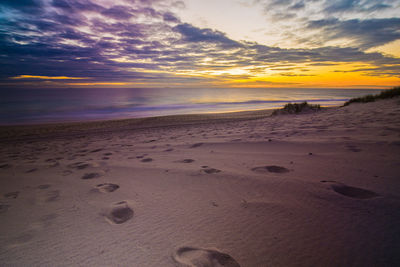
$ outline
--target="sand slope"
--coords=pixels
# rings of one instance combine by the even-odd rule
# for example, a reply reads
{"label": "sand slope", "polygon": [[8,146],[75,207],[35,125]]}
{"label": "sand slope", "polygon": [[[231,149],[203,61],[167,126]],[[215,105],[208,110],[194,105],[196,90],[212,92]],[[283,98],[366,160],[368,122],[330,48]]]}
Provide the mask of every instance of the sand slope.
{"label": "sand slope", "polygon": [[155,118],[144,121],[100,122],[93,124],[80,124],[0,128],[0,266],[263,266],[397,266],[400,261],[400,98],[365,104],[355,104],[341,108],[334,108],[311,114],[270,116],[264,113],[215,117],[208,116]]}

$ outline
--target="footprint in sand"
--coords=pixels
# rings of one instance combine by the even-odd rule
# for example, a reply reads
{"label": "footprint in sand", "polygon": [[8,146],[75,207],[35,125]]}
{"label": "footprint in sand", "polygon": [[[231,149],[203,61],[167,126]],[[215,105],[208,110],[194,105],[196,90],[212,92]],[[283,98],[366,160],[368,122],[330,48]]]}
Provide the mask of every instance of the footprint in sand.
{"label": "footprint in sand", "polygon": [[74,169],[84,169],[90,166],[88,163],[82,162],[78,162],[70,164],[67,166]]}
{"label": "footprint in sand", "polygon": [[192,145],[191,144],[190,148],[195,148],[203,145],[203,143],[196,143]]}
{"label": "footprint in sand", "polygon": [[223,267],[221,266],[228,267],[240,267],[240,265],[228,254],[211,249],[207,249],[191,247],[181,247],[174,253],[173,258],[181,267]]}
{"label": "footprint in sand", "polygon": [[73,173],[72,171],[68,170],[64,170],[62,173],[63,176],[67,176]]}
{"label": "footprint in sand", "polygon": [[356,187],[348,186],[344,184],[332,181],[320,181],[323,182],[327,182],[332,183],[331,188],[337,193],[345,196],[348,197],[359,199],[368,199],[372,198],[377,197],[380,195],[370,190],[369,190]]}
{"label": "footprint in sand", "polygon": [[52,186],[49,184],[42,184],[44,185],[40,185],[36,188],[41,189],[47,189]]}
{"label": "footprint in sand", "polygon": [[47,193],[43,195],[43,201],[46,202],[53,202],[58,200],[60,196],[60,191],[58,190],[55,190],[51,191],[45,192]]}
{"label": "footprint in sand", "polygon": [[354,145],[346,145],[346,147],[349,151],[356,152],[360,152],[363,150],[359,148]]}
{"label": "footprint in sand", "polygon": [[133,211],[129,206],[127,202],[126,201],[122,201],[113,205],[109,211],[105,214],[105,218],[110,222],[116,224],[120,224],[124,223],[133,217],[134,212]]}
{"label": "footprint in sand", "polygon": [[11,206],[11,205],[4,203],[0,203],[0,214],[3,213],[5,213]]}
{"label": "footprint in sand", "polygon": [[109,193],[114,191],[118,189],[119,187],[119,185],[110,183],[105,183],[101,184],[98,184],[95,188],[98,192]]}
{"label": "footprint in sand", "polygon": [[11,165],[9,164],[1,164],[0,167],[0,169],[7,169],[11,167]]}
{"label": "footprint in sand", "polygon": [[185,159],[177,162],[184,163],[191,163],[195,161],[196,160],[190,159]]}
{"label": "footprint in sand", "polygon": [[213,168],[207,167],[205,168],[203,168],[202,171],[208,174],[212,174],[221,172],[221,170]]}
{"label": "footprint in sand", "polygon": [[290,170],[284,167],[272,165],[270,166],[264,166],[252,168],[252,171],[259,173],[271,172],[276,173],[286,173]]}
{"label": "footprint in sand", "polygon": [[99,173],[86,173],[80,178],[82,179],[86,179],[84,180],[88,179],[92,179],[100,177],[102,175]]}
{"label": "footprint in sand", "polygon": [[14,191],[16,192],[11,192],[4,194],[4,197],[7,198],[12,199],[10,198],[15,199],[18,197],[19,193],[19,191]]}

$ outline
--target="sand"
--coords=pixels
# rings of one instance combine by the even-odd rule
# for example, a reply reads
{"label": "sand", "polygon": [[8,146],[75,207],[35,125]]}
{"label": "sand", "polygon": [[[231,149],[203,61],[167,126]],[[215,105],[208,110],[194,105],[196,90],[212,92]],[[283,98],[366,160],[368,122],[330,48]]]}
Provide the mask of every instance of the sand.
{"label": "sand", "polygon": [[9,126],[0,128],[0,266],[284,266],[399,266],[400,259],[400,98],[389,100],[332,108],[309,114],[271,116],[269,111],[222,114],[175,116],[115,121],[29,126]]}

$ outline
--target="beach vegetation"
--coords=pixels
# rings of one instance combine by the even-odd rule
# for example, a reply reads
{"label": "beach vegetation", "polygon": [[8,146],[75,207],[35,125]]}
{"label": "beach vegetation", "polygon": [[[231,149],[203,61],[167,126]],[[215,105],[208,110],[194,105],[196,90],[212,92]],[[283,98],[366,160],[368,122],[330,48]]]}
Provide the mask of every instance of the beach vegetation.
{"label": "beach vegetation", "polygon": [[310,104],[306,102],[301,102],[303,103],[288,103],[281,109],[275,110],[272,115],[287,114],[292,114],[307,113],[312,112],[319,111],[321,108],[319,104],[315,105],[316,104]]}
{"label": "beach vegetation", "polygon": [[353,98],[344,103],[344,106],[346,106],[352,103],[362,103],[373,102],[380,99],[387,99],[392,98],[398,96],[400,96],[400,87],[394,87],[394,88],[382,91],[381,93],[373,95],[371,94],[362,97],[354,98]]}

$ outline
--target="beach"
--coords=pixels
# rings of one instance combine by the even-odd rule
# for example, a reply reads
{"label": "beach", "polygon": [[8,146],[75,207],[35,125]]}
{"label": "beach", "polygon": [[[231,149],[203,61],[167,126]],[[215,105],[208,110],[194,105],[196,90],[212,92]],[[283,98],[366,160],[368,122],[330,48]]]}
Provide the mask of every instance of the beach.
{"label": "beach", "polygon": [[400,261],[400,102],[398,98],[342,107],[332,107],[304,114],[272,116],[270,110],[215,114],[169,116],[120,120],[0,127],[0,266],[300,266],[397,266]]}

